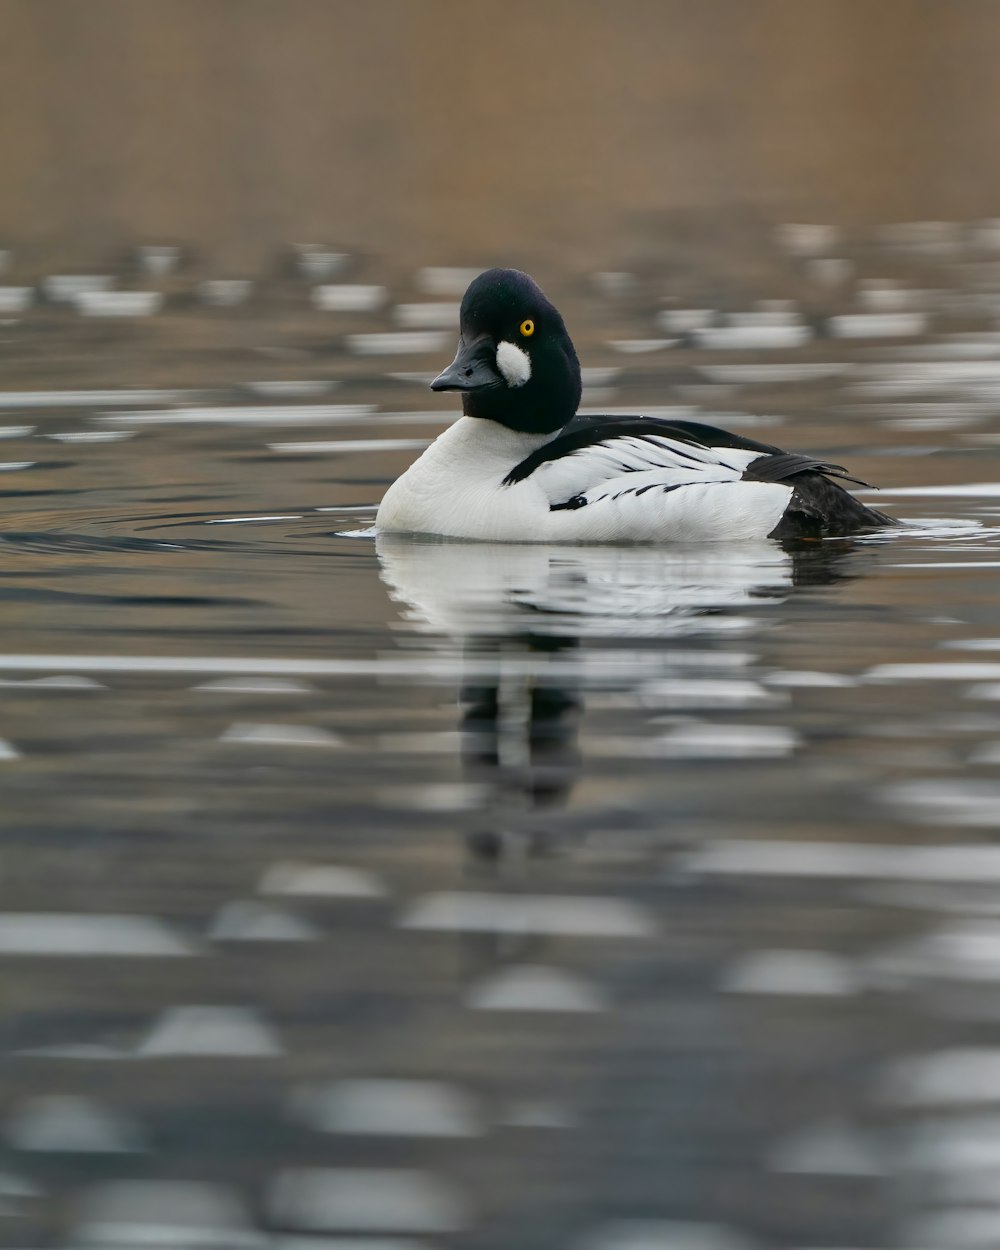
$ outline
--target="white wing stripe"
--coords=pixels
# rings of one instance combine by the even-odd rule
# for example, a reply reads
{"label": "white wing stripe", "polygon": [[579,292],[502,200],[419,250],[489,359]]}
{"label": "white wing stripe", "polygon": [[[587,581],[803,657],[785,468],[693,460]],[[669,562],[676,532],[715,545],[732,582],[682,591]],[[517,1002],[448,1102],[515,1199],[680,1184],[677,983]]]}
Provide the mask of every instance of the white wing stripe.
{"label": "white wing stripe", "polygon": [[764,453],[731,448],[707,448],[660,436],[629,435],[609,438],[540,465],[531,478],[540,487],[551,504],[557,504],[602,486],[632,490],[640,486],[634,475],[641,475],[646,483],[668,486],[709,481],[719,482],[739,480],[746,466]]}

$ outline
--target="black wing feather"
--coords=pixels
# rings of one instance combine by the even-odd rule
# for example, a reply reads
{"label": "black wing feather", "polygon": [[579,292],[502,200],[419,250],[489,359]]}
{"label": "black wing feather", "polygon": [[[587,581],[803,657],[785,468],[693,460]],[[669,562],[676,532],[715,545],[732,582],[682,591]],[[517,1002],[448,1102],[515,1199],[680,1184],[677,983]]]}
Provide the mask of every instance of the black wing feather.
{"label": "black wing feather", "polygon": [[768,537],[781,540],[796,539],[812,539],[855,534],[896,524],[892,517],[875,509],[869,508],[824,475],[814,472],[808,472],[795,479],[792,498],[781,520]]}
{"label": "black wing feather", "polygon": [[767,482],[781,482],[805,472],[819,473],[827,477],[835,477],[863,487],[870,488],[868,483],[850,475],[844,466],[827,463],[799,453],[778,452],[752,462],[744,471],[743,476],[744,480]]}

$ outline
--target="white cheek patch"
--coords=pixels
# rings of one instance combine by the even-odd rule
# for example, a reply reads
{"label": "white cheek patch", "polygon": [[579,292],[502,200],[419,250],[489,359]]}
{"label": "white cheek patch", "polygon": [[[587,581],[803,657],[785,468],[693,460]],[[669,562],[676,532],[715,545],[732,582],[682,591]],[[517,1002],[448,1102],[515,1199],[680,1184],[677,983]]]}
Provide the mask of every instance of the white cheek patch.
{"label": "white cheek patch", "polygon": [[497,367],[509,387],[518,387],[526,383],[531,378],[531,360],[527,353],[512,342],[502,340],[497,346]]}

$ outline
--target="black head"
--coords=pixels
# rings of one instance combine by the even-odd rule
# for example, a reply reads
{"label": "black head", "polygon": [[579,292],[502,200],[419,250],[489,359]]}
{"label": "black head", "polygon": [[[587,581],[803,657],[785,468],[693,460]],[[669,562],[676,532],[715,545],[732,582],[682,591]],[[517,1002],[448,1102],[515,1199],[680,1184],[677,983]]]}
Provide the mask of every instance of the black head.
{"label": "black head", "polygon": [[462,392],[463,411],[467,416],[488,419],[523,433],[544,434],[558,432],[575,414],[582,394],[579,362],[561,316],[528,275],[513,269],[491,269],[479,275],[468,288],[461,305],[459,350],[454,362],[431,385],[434,391],[455,390]]}

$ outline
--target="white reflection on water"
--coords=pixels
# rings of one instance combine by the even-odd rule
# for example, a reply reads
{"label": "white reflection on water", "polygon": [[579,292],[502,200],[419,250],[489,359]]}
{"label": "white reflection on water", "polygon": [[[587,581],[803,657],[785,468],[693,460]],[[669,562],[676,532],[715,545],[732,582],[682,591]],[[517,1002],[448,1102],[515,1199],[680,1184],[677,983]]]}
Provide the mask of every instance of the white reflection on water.
{"label": "white reflection on water", "polygon": [[451,329],[459,323],[460,304],[456,303],[437,302],[439,303],[404,303],[396,306],[393,315],[396,323],[407,329]]}
{"label": "white reflection on water", "polygon": [[[920,1125],[914,1133],[904,1156],[908,1167],[914,1171],[961,1176],[965,1183],[969,1181],[968,1171],[987,1169],[995,1175],[995,1170],[1000,1164],[1000,1119],[995,1116],[965,1116],[952,1120],[940,1119],[930,1120]],[[996,1190],[991,1187],[991,1198]]]}
{"label": "white reflection on water", "polygon": [[925,333],[928,322],[926,314],[919,312],[865,312],[838,315],[829,318],[829,328],[834,337],[843,339],[893,337],[914,337]]}
{"label": "white reflection on water", "polygon": [[448,347],[450,337],[448,331],[418,330],[404,330],[383,332],[355,333],[347,336],[348,349],[354,354],[363,355],[428,354],[443,351]]}
{"label": "white reflection on water", "polygon": [[892,844],[773,841],[744,838],[713,841],[680,857],[679,864],[685,871],[720,875],[790,877],[920,882],[980,883],[1000,881],[1000,845],[943,845],[911,846]]}
{"label": "white reflection on water", "polygon": [[123,430],[89,430],[87,431],[71,431],[53,432],[45,436],[51,440],[65,443],[88,444],[100,443],[104,444],[124,441],[134,436],[135,431]]}
{"label": "white reflection on water", "polygon": [[475,267],[440,266],[425,267],[418,272],[416,280],[420,289],[428,295],[441,296],[462,296],[471,282],[486,266],[482,265]]}
{"label": "white reflection on water", "polygon": [[226,729],[219,740],[223,743],[262,746],[302,747],[331,749],[344,745],[342,739],[320,727],[294,724],[237,722]]}
{"label": "white reflection on water", "polygon": [[295,696],[315,693],[315,688],[305,683],[278,678],[256,677],[258,678],[222,678],[196,685],[191,689],[207,693],[242,694],[255,695],[266,694]]}
{"label": "white reflection on water", "polygon": [[796,382],[821,380],[842,375],[854,367],[846,362],[828,362],[816,363],[784,362],[779,364],[763,363],[745,363],[695,366],[699,373],[710,381],[743,384],[772,384],[776,382]]}
{"label": "white reflection on water", "polygon": [[24,913],[0,914],[0,952],[7,955],[150,958],[188,956],[196,953],[194,948],[153,917],[126,915],[99,915],[64,913]]}
{"label": "white reflection on water", "polygon": [[200,297],[206,305],[218,307],[231,307],[243,303],[250,295],[254,284],[248,279],[211,279],[203,282],[199,288]]}
{"label": "white reflection on water", "polygon": [[852,688],[858,683],[855,678],[841,674],[819,671],[788,670],[769,673],[765,679],[767,685],[788,688]]}
{"label": "white reflection on water", "polygon": [[429,439],[378,439],[324,440],[300,441],[268,444],[269,449],[276,452],[298,455],[306,455],[330,453],[338,454],[408,450],[421,450],[429,444]]}
{"label": "white reflection on water", "polygon": [[336,312],[370,312],[378,310],[387,300],[387,291],[385,287],[376,285],[346,284],[330,284],[313,287],[311,294],[314,307],[321,311]]}
{"label": "white reflection on water", "polygon": [[751,1250],[756,1244],[736,1230],[724,1225],[712,1223],[666,1220],[625,1219],[607,1223],[575,1245],[571,1250]]}
{"label": "white reflection on water", "polygon": [[1000,677],[1000,663],[913,662],[876,665],[864,674],[865,681],[876,683],[904,681],[925,682],[929,680],[986,681]]}
{"label": "white reflection on water", "polygon": [[944,928],[881,952],[871,959],[871,967],[877,974],[895,979],[927,979],[956,982],[991,983],[1000,981],[1000,926],[994,921],[980,920]]}
{"label": "white reflection on water", "polygon": [[[883,788],[882,797],[908,820],[928,824],[949,823],[953,825],[993,828],[1000,828],[1000,782],[963,777],[923,779],[899,783]],[[993,756],[984,754],[984,761],[988,762]],[[996,851],[1000,848],[983,848]]]}
{"label": "white reflection on water", "polygon": [[514,627],[544,633],[563,632],[577,636],[652,637],[689,629],[694,616],[698,633],[714,627],[702,612],[749,607],[762,600],[780,601],[793,589],[793,558],[773,543],[745,544],[735,550],[677,545],[670,547],[579,547],[441,542],[383,534],[376,539],[382,574],[392,597],[407,607],[406,618],[414,628],[448,635],[475,636],[502,634]]}
{"label": "white reflection on water", "polygon": [[51,274],[43,280],[42,287],[48,299],[54,302],[73,302],[78,295],[89,292],[100,292],[109,291],[114,285],[116,280],[114,276],[105,274]]}
{"label": "white reflection on water", "polygon": [[799,735],[793,730],[783,726],[705,723],[695,723],[681,726],[644,744],[644,753],[680,759],[748,758],[778,758],[792,753],[799,742]]}
{"label": "white reflection on water", "polygon": [[256,1011],[250,1008],[219,1006],[179,1006],[165,1010],[137,1049],[137,1056],[148,1058],[160,1057],[203,1056],[254,1058],[270,1058],[281,1054],[283,1049],[275,1033]]}
{"label": "white reflection on water", "polygon": [[771,325],[741,325],[711,326],[690,331],[698,346],[711,349],[749,351],[754,350],[795,348],[807,343],[812,337],[812,330],[807,324],[793,324]]}
{"label": "white reflection on water", "polygon": [[340,1080],[325,1086],[310,1085],[298,1088],[290,1098],[289,1115],[320,1132],[369,1136],[386,1136],[460,1138],[479,1137],[485,1132],[484,1116],[476,1100],[457,1085],[440,1081],[391,1078],[357,1078]]}
{"label": "white reflection on water", "polygon": [[165,402],[183,402],[197,397],[200,392],[186,389],[122,389],[46,391],[0,391],[0,409],[11,408],[36,408],[87,407],[95,405],[110,405]]}
{"label": "white reflection on water", "polygon": [[24,286],[0,286],[0,313],[6,314],[21,313],[27,310],[33,302],[34,298],[33,288]]}
{"label": "white reflection on water", "polygon": [[414,1169],[358,1168],[300,1168],[280,1172],[271,1188],[269,1203],[272,1219],[281,1226],[312,1232],[336,1231],[446,1233],[457,1232],[469,1222],[470,1215],[462,1198],[452,1186],[432,1174]]}
{"label": "white reflection on water", "polygon": [[977,497],[990,498],[1000,496],[1000,482],[982,482],[978,483],[958,483],[954,484],[910,487],[885,487],[879,493],[899,497]]}
{"label": "white reflection on water", "polygon": [[787,694],[767,690],[756,682],[744,679],[709,679],[676,677],[666,681],[653,681],[645,684],[640,696],[642,703],[650,707],[664,705],[676,710],[681,707],[714,708],[727,708],[782,705],[787,702]]}
{"label": "white reflection on water", "polygon": [[0,688],[7,687],[14,687],[21,691],[28,690],[32,691],[101,690],[108,689],[105,685],[89,678],[66,674],[24,679],[0,679]]}
{"label": "white reflection on water", "polygon": [[824,951],[812,950],[785,950],[769,949],[753,951],[735,961],[724,973],[721,989],[730,993],[820,996],[850,996],[859,990],[859,980],[850,962]]}
{"label": "white reflection on water", "polygon": [[592,1013],[607,1010],[605,997],[598,986],[578,975],[554,967],[534,965],[521,965],[501,971],[472,987],[466,997],[466,1003],[471,1009],[484,1011]]}
{"label": "white reflection on water", "polygon": [[220,1185],[181,1180],[115,1180],[97,1186],[87,1191],[78,1208],[75,1232],[77,1244],[97,1246],[169,1246],[181,1250],[197,1250],[204,1247],[238,1248],[264,1246],[264,1238],[251,1229],[248,1213],[236,1191]]}
{"label": "white reflection on water", "polygon": [[881,1090],[882,1099],[890,1103],[925,1106],[973,1104],[979,1106],[988,1102],[1000,1102],[1000,1049],[983,1047],[957,1047],[922,1056],[915,1056],[892,1063],[884,1074]]}
{"label": "white reflection on water", "polygon": [[525,933],[608,939],[630,939],[651,936],[656,930],[655,919],[636,904],[616,898],[548,895],[513,895],[457,891],[440,893],[418,899],[399,921],[401,928],[450,932]]}
{"label": "white reflection on water", "polygon": [[8,1144],[16,1150],[36,1153],[113,1154],[134,1152],[147,1148],[138,1123],[89,1097],[66,1095],[42,1095],[22,1104],[4,1126],[4,1135]]}
{"label": "white reflection on water", "polygon": [[375,406],[371,404],[297,404],[293,405],[198,407],[123,412],[103,415],[100,420],[107,423],[149,426],[215,424],[243,426],[250,425],[300,425],[350,423],[363,419],[374,411]]}
{"label": "white reflection on water", "polygon": [[119,291],[83,290],[72,296],[72,301],[78,312],[85,316],[112,317],[140,317],[152,315],[161,310],[163,303],[163,294],[155,291]]}
{"label": "white reflection on water", "polygon": [[385,885],[370,872],[346,866],[281,861],[266,870],[258,886],[261,894],[307,897],[380,898],[386,893]]}

